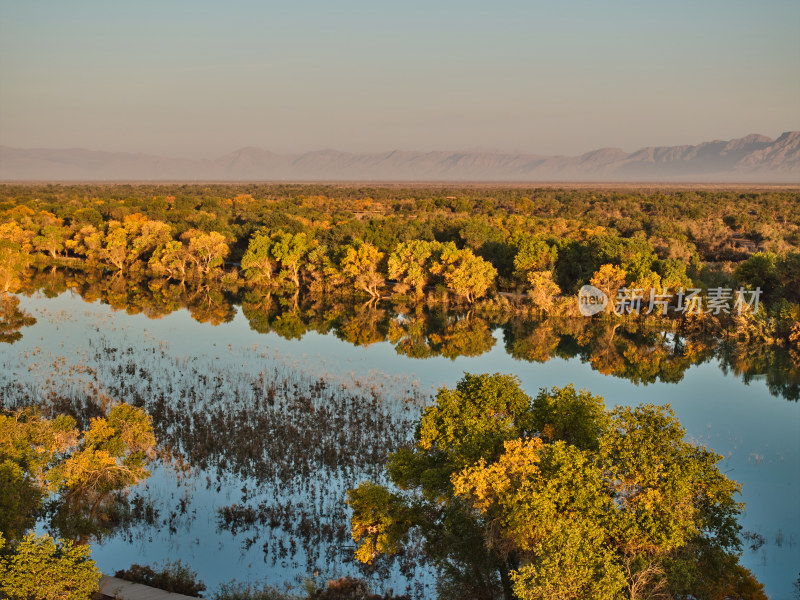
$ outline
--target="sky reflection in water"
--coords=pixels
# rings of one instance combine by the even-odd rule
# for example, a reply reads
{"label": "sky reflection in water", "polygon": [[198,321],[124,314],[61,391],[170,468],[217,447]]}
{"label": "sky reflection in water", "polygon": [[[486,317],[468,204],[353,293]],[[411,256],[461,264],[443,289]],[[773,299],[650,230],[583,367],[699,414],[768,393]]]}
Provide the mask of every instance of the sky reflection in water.
{"label": "sky reflection in water", "polygon": [[[386,408],[388,428],[414,421],[420,407],[400,400],[411,395],[424,396],[442,385],[453,386],[465,371],[516,373],[529,395],[541,388],[573,384],[605,397],[607,405],[671,404],[689,437],[726,456],[721,469],[743,485],[742,500],[748,505],[741,520],[744,530],[761,533],[767,542],[755,551],[745,547],[742,563],[755,572],[772,598],[789,597],[800,561],[800,513],[797,500],[800,495],[800,405],[769,393],[766,383],[757,379],[746,385],[739,376],[721,371],[718,359],[688,367],[679,383],[657,383],[638,386],[623,378],[609,377],[577,358],[531,362],[515,359],[506,352],[502,329],[495,329],[492,349],[479,356],[451,359],[439,356],[421,360],[398,354],[390,341],[355,347],[331,334],[307,333],[300,339],[286,340],[273,333],[254,332],[239,308],[233,321],[214,327],[193,321],[185,309],[156,320],[113,310],[99,303],[89,304],[67,292],[52,300],[40,295],[21,298],[21,306],[38,319],[37,324],[25,328],[20,342],[0,345],[1,384],[7,391],[13,382],[39,390],[64,386],[69,378],[55,377],[47,384],[47,372],[55,362],[62,374],[82,361],[92,363],[100,380],[113,374],[103,371],[104,348],[133,349],[132,362],[148,371],[161,387],[172,377],[174,397],[193,366],[196,379],[203,373],[229,377],[234,388],[262,369],[285,373],[302,372],[307,382],[324,375],[364,391],[373,386],[393,404]],[[319,511],[333,513],[345,493],[347,479],[357,473],[340,471],[287,489],[285,482],[272,485],[226,471],[223,461],[221,482],[214,467],[178,484],[172,471],[160,467],[140,492],[154,502],[166,524],[160,527],[139,526],[106,539],[94,549],[94,557],[105,573],[139,562],[151,564],[178,557],[198,571],[212,592],[220,582],[268,579],[276,584],[310,573],[301,555],[291,560],[291,536],[269,535],[270,527],[242,528],[236,533],[219,526],[216,509],[225,506],[308,502],[307,491],[313,489]],[[337,541],[319,546],[320,566],[354,572],[355,566],[343,558],[349,551]],[[405,589],[406,581],[396,566],[391,572],[395,591]],[[415,579],[423,585],[433,580],[422,568]],[[286,555],[281,558],[280,541],[286,545]],[[273,541],[265,557],[264,542]],[[165,375],[176,368],[184,375]]]}

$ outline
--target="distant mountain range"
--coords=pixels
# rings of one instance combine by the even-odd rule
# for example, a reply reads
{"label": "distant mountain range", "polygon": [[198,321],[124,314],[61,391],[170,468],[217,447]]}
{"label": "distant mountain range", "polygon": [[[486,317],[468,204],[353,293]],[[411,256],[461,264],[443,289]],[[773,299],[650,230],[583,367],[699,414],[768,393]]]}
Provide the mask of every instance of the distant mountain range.
{"label": "distant mountain range", "polygon": [[175,159],[141,154],[68,149],[23,149],[0,146],[0,180],[95,181],[102,180],[125,181],[314,181],[560,181],[739,182],[800,183],[800,131],[785,132],[776,139],[756,134],[728,141],[712,141],[693,146],[647,147],[630,154],[618,148],[603,148],[576,157],[472,151],[353,153],[325,150],[292,155],[275,153],[256,147],[244,148],[212,160]]}

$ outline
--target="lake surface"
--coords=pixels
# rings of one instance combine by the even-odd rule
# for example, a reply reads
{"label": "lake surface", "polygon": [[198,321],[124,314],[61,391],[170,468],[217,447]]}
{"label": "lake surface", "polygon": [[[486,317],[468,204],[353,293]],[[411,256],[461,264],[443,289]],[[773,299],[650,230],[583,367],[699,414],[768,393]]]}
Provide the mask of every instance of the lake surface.
{"label": "lake surface", "polygon": [[[255,330],[257,319],[237,305],[219,325],[197,322],[185,308],[151,319],[67,292],[49,298],[40,293],[21,297],[20,305],[37,319],[14,344],[0,344],[0,386],[6,406],[29,401],[81,409],[105,396],[143,405],[153,414],[157,433],[188,465],[186,472],[164,463],[135,492],[125,519],[93,546],[93,557],[104,572],[179,558],[198,572],[211,591],[229,580],[297,583],[304,576],[324,579],[349,573],[389,582],[396,592],[408,589],[421,597],[432,594],[435,575],[412,555],[367,569],[354,563],[345,502],[346,489],[365,479],[381,480],[385,454],[408,439],[421,409],[439,386],[454,386],[465,372],[514,373],[531,396],[541,388],[574,384],[604,397],[607,405],[670,404],[690,438],[725,456],[721,470],[743,485],[743,529],[764,537],[743,550],[742,563],[754,572],[772,598],[789,598],[800,567],[800,408],[793,396],[798,374],[780,357],[777,368],[741,368],[720,349],[680,365],[659,349],[679,343],[670,333],[659,336],[655,355],[651,339],[637,348],[650,359],[645,367],[603,357],[603,352],[567,351],[573,337],[545,335],[535,327],[530,335],[488,323],[488,335],[465,316],[452,326],[470,328],[462,351],[419,352],[407,317],[393,319],[394,336],[360,335],[369,329],[354,318],[353,333],[307,331],[294,337]],[[653,376],[654,355],[660,365]]]}

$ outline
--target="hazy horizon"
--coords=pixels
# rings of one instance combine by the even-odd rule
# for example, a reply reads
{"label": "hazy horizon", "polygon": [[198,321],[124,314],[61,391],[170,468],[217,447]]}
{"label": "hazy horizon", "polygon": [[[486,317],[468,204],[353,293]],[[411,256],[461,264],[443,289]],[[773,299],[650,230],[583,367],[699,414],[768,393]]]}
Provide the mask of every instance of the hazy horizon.
{"label": "hazy horizon", "polygon": [[281,152],[268,147],[251,144],[234,148],[222,149],[217,153],[212,153],[195,157],[190,151],[182,155],[153,152],[145,149],[137,150],[111,149],[95,147],[75,146],[49,147],[40,146],[16,147],[0,142],[0,146],[23,150],[69,150],[110,153],[140,154],[178,160],[213,160],[248,149],[263,150],[284,156],[304,155],[319,152],[338,152],[357,155],[376,155],[397,152],[422,153],[445,153],[452,152],[504,154],[527,154],[551,157],[562,156],[568,158],[574,158],[600,150],[611,149],[620,149],[629,154],[650,147],[669,147],[692,146],[721,141],[726,142],[752,135],[763,135],[774,140],[778,139],[783,133],[792,133],[791,129],[777,133],[751,132],[735,138],[719,138],[702,140],[695,142],[663,146],[651,144],[634,148],[623,148],[607,145],[590,148],[570,154],[564,153],[531,152],[522,150],[510,150],[498,147],[483,147],[479,146],[469,147],[435,148],[420,150],[413,148],[385,148],[368,151],[346,150],[335,147],[320,147]]}
{"label": "hazy horizon", "polygon": [[429,150],[419,150],[412,148],[387,148],[370,151],[344,150],[335,147],[319,148],[311,148],[303,150],[280,152],[268,147],[251,145],[221,150],[219,153],[195,158],[190,153],[182,155],[174,154],[161,154],[144,150],[110,150],[103,148],[74,146],[52,147],[14,147],[0,142],[0,146],[17,150],[74,151],[84,151],[102,153],[140,154],[155,157],[180,160],[215,160],[245,150],[251,149],[262,150],[283,156],[299,156],[316,153],[332,152],[350,154],[361,156],[388,154],[396,152],[419,153],[449,153],[454,152],[499,154],[522,154],[539,155],[552,158],[559,156],[567,158],[576,158],[582,155],[606,149],[620,149],[629,154],[651,147],[674,147],[693,146],[715,142],[728,142],[746,137],[750,135],[763,135],[776,141],[783,133],[794,133],[788,130],[771,135],[760,132],[751,132],[738,138],[724,139],[708,139],[693,143],[676,144],[672,146],[658,146],[653,144],[629,149],[609,146],[599,146],[571,154],[560,154],[552,153],[516,151],[495,147],[434,148]]}
{"label": "hazy horizon", "polygon": [[800,4],[793,2],[678,2],[655,6],[629,2],[556,4],[509,2],[494,6],[471,2],[380,4],[352,1],[330,5],[319,1],[290,6],[243,1],[109,4],[98,1],[18,3],[0,0],[0,144],[24,148],[77,148],[191,158],[213,158],[250,145],[285,154],[330,149],[348,152],[476,150],[574,156],[604,147],[618,147],[629,153],[643,147],[692,144],[759,133],[776,139],[783,131],[800,130]]}

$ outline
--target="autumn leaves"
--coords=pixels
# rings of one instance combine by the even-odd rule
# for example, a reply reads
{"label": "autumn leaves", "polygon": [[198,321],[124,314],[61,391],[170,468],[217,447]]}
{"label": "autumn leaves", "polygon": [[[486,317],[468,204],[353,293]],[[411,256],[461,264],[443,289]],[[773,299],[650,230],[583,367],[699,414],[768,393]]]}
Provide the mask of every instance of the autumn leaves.
{"label": "autumn leaves", "polygon": [[687,584],[697,598],[711,598],[721,591],[752,590],[751,598],[763,598],[758,582],[737,563],[739,505],[733,500],[740,487],[719,472],[720,455],[684,441],[684,431],[669,408],[646,405],[607,411],[601,397],[569,387],[542,391],[532,400],[520,389],[518,380],[510,375],[465,375],[454,390],[440,388],[434,405],[427,409],[419,422],[414,444],[393,453],[386,468],[394,486],[389,488],[367,482],[349,492],[353,537],[359,545],[355,557],[369,563],[383,554],[398,552],[421,536],[427,554],[441,569],[444,587],[466,597],[504,597],[528,600],[594,598],[684,597]]}

